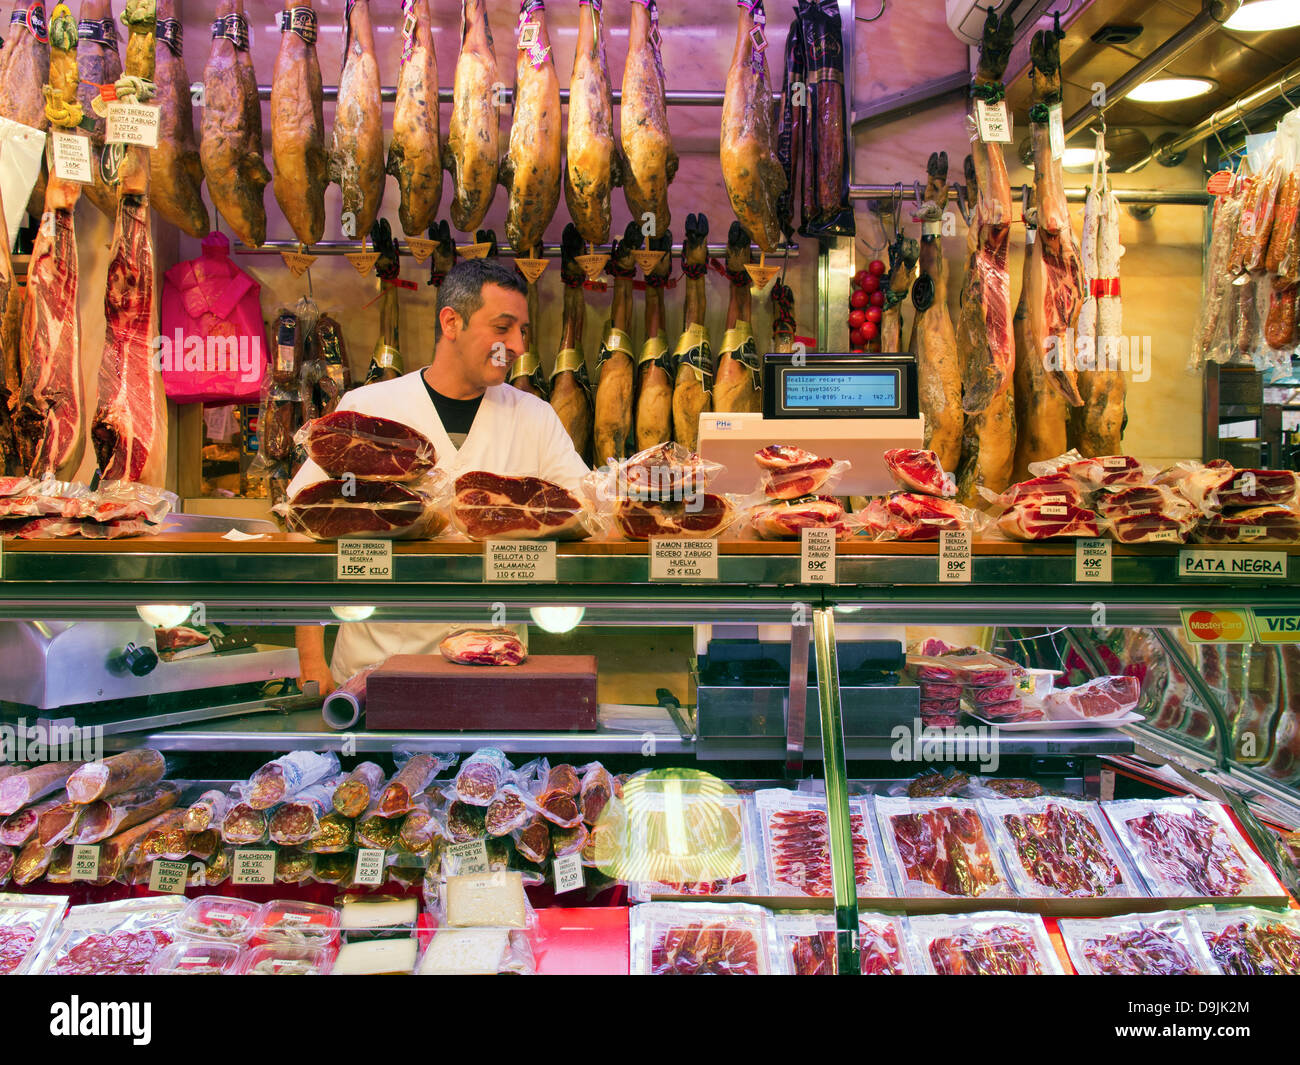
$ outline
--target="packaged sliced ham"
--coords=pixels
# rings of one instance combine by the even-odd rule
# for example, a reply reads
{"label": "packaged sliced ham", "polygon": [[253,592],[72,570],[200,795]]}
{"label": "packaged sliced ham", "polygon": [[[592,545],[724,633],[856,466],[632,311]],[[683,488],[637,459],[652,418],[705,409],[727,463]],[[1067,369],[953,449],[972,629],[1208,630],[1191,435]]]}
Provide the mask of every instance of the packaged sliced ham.
{"label": "packaged sliced ham", "polygon": [[67,899],[61,896],[35,896],[15,894],[0,894],[0,975],[24,975],[30,972],[44,949],[54,936],[67,906]]}
{"label": "packaged sliced ham", "polygon": [[997,528],[1008,538],[1021,541],[1039,541],[1057,538],[1098,538],[1101,534],[1101,526],[1094,511],[1072,505],[1033,501],[1014,504],[997,518]]}
{"label": "packaged sliced ham", "polygon": [[1027,897],[1058,898],[1105,898],[1141,896],[1145,894],[1097,805],[1073,800],[1042,797],[1038,798],[985,800],[984,811],[1018,894]]}
{"label": "packaged sliced ham", "polygon": [[850,463],[817,456],[803,449],[790,445],[770,445],[755,453],[755,459],[760,469],[760,488],[768,500],[791,500],[818,494],[830,495],[843,474],[849,470]]}
{"label": "packaged sliced ham", "polygon": [[1042,705],[1049,718],[1055,720],[1101,719],[1122,716],[1133,710],[1140,700],[1140,682],[1135,676],[1104,676],[1073,687],[1054,690],[1043,697]]}
{"label": "packaged sliced ham", "polygon": [[1142,515],[1157,515],[1173,519],[1181,519],[1198,513],[1191,503],[1169,486],[1162,484],[1147,484],[1102,491],[1094,495],[1093,506],[1097,513],[1106,519],[1116,519]]}
{"label": "packaged sliced ham", "polygon": [[1058,928],[1075,969],[1080,975],[1217,975],[1218,971],[1187,911],[1166,911],[1098,919],[1060,919]]}
{"label": "packaged sliced ham", "polygon": [[419,478],[435,468],[438,461],[433,443],[412,427],[389,419],[357,412],[337,410],[303,425],[295,436],[295,442],[304,448],[308,456],[332,478],[354,477],[389,481],[408,481]]}
{"label": "packaged sliced ham", "polygon": [[878,541],[897,540],[908,542],[938,540],[943,530],[975,530],[980,522],[979,515],[974,511],[953,501],[923,494],[900,492],[881,498],[873,498],[860,514],[867,533]]}
{"label": "packaged sliced ham", "polygon": [[75,803],[90,803],[122,792],[133,791],[159,782],[163,777],[166,767],[165,760],[160,752],[145,747],[124,752],[101,761],[85,763],[68,777],[66,784],[69,800]]}
{"label": "packaged sliced ham", "polygon": [[1256,895],[1281,897],[1285,893],[1274,876],[1256,855],[1219,804],[1183,798],[1147,800],[1125,800],[1101,804],[1111,824],[1144,879],[1151,894],[1161,897],[1209,896],[1227,898]]}
{"label": "packaged sliced ham", "polygon": [[1057,472],[1013,484],[1000,493],[995,493],[981,485],[979,493],[992,505],[996,514],[1019,504],[1032,503],[1050,505],[1064,505],[1082,509],[1088,507],[1091,497],[1090,493],[1086,493],[1076,480],[1064,472]]}
{"label": "packaged sliced ham", "polygon": [[299,532],[319,541],[351,538],[392,539],[435,538],[447,528],[446,506],[448,493],[445,477],[436,471],[409,485],[386,481],[344,478],[319,481],[300,488],[293,497],[272,507],[291,532]]}
{"label": "packaged sliced ham", "polygon": [[1076,449],[1050,460],[1029,463],[1029,472],[1036,478],[1058,473],[1065,474],[1077,482],[1084,491],[1091,492],[1101,489],[1145,484],[1156,471],[1131,456],[1117,455],[1085,458]]}
{"label": "packaged sliced ham", "polygon": [[919,799],[876,796],[874,802],[881,835],[897,894],[926,897],[1014,897],[1014,887],[1005,873],[997,847],[986,831],[977,802],[953,798]]}
{"label": "packaged sliced ham", "polygon": [[837,540],[852,537],[862,527],[861,520],[854,515],[847,515],[838,500],[829,496],[816,496],[802,499],[761,504],[751,509],[749,516],[750,525],[762,540],[799,540],[802,528],[827,528],[833,530]]}
{"label": "packaged sliced ham", "polygon": [[913,916],[907,922],[925,973],[935,975],[1063,975],[1064,971],[1053,947],[1040,915],[993,911],[949,916]]}
{"label": "packaged sliced ham", "polygon": [[339,758],[335,752],[321,753],[306,751],[294,751],[265,764],[251,776],[243,792],[243,799],[255,810],[265,810],[289,798],[308,786],[339,774]]}
{"label": "packaged sliced ham", "polygon": [[1187,512],[1175,516],[1153,513],[1123,514],[1103,519],[1102,526],[1116,542],[1127,544],[1138,543],[1183,543],[1197,526],[1200,516],[1189,508]]}
{"label": "packaged sliced ham", "polygon": [[600,468],[584,481],[589,494],[595,500],[627,499],[649,502],[678,502],[705,492],[711,482],[726,469],[721,464],[707,461],[675,441],[648,447],[628,458]]}
{"label": "packaged sliced ham", "polygon": [[[794,975],[837,975],[836,920],[832,913],[781,913],[773,916],[778,941],[786,956],[789,972]],[[859,912],[859,970],[861,975],[913,975],[921,972],[907,933],[906,919],[902,916]]]}
{"label": "packaged sliced ham", "polygon": [[177,919],[187,903],[182,896],[132,898],[106,903],[76,906],[68,910],[50,947],[42,956],[38,971],[48,975],[145,975],[154,957],[178,938]]}
{"label": "packaged sliced ham", "polygon": [[1252,908],[1215,909],[1207,907],[1198,907],[1190,912],[1192,923],[1199,931],[1210,955],[1222,975],[1300,975],[1300,914],[1293,910],[1281,912]]}
{"label": "packaged sliced ham", "polygon": [[[763,872],[760,891],[765,894],[829,897],[833,894],[827,804],[824,798],[793,793],[786,789],[768,789],[755,792],[754,800],[762,842]],[[853,863],[858,897],[880,896],[889,894],[888,878],[882,867],[877,849],[868,799],[850,799],[850,828],[853,844]]]}
{"label": "packaged sliced ham", "polygon": [[782,975],[789,972],[783,952],[779,949],[772,917],[761,907],[743,904],[661,902],[640,904],[629,911],[631,968],[632,975]]}
{"label": "packaged sliced ham", "polygon": [[938,456],[934,451],[913,449],[888,449],[883,455],[888,471],[902,490],[947,498],[956,497],[956,482],[952,474],[944,471]]}
{"label": "packaged sliced ham", "polygon": [[1227,543],[1292,543],[1300,541],[1300,508],[1292,504],[1251,507],[1213,513],[1206,516],[1198,523],[1191,537],[1193,542],[1214,544]]}

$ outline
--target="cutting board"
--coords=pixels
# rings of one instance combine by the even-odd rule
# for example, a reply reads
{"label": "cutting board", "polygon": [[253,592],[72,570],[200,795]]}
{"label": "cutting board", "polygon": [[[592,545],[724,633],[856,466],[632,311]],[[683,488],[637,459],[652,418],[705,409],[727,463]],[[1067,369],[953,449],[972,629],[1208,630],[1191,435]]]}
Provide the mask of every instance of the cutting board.
{"label": "cutting board", "polygon": [[481,731],[485,730],[558,731],[593,730],[597,727],[597,658],[589,655],[533,655],[517,666],[477,666],[453,664],[439,655],[401,655],[392,657],[367,678],[366,725],[368,729],[395,729],[419,731]]}

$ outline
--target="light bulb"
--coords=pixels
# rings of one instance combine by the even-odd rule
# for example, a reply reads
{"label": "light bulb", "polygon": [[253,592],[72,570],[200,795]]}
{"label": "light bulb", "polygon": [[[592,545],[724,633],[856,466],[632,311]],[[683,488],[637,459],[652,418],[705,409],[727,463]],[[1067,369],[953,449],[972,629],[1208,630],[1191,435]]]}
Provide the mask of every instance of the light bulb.
{"label": "light bulb", "polygon": [[534,607],[530,609],[530,616],[533,622],[544,631],[555,634],[567,633],[581,623],[585,613],[585,607]]}
{"label": "light bulb", "polygon": [[331,606],[331,613],[342,622],[363,622],[373,615],[376,608],[372,605],[356,605],[354,606]]}
{"label": "light bulb", "polygon": [[186,604],[163,604],[159,605],[138,605],[135,610],[142,621],[155,628],[174,628],[183,624],[189,618],[193,606]]}

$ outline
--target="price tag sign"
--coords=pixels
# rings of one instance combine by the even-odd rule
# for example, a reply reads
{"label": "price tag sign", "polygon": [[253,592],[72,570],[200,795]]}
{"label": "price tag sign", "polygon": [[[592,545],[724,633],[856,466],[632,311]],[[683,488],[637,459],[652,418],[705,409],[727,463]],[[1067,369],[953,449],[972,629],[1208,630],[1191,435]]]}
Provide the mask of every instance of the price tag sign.
{"label": "price tag sign", "polygon": [[352,265],[359,275],[363,277],[367,276],[372,272],[380,254],[376,252],[355,252],[345,254],[344,258]]}
{"label": "price tag sign", "polygon": [[718,577],[717,541],[712,539],[694,539],[652,538],[649,542],[651,581],[717,581]]}
{"label": "price tag sign", "polygon": [[594,281],[599,278],[609,260],[609,255],[593,253],[577,256],[576,261],[583,270],[588,280]]}
{"label": "price tag sign", "polygon": [[449,875],[463,875],[489,873],[489,862],[485,840],[475,840],[468,842],[448,845],[443,851],[447,867],[444,871]]}
{"label": "price tag sign", "polygon": [[316,260],[317,256],[296,252],[281,251],[280,254],[285,265],[295,277],[301,277],[313,264]]}
{"label": "price tag sign", "polygon": [[392,579],[392,542],[387,540],[357,540],[338,540],[337,569],[336,578],[340,580],[355,579],[363,580]]}
{"label": "price tag sign", "polygon": [[183,894],[187,884],[189,868],[187,862],[158,860],[151,863],[149,882],[148,886],[150,891],[173,894]]}
{"label": "price tag sign", "polygon": [[91,144],[89,137],[79,134],[55,131],[51,135],[53,155],[53,169],[55,178],[86,184],[93,183]]}
{"label": "price tag sign", "polygon": [[939,561],[939,583],[970,583],[972,578],[971,543],[971,533],[967,530],[943,530],[940,534]]}
{"label": "price tag sign", "polygon": [[530,258],[517,258],[516,266],[530,284],[535,284],[546,269],[550,260]]}
{"label": "price tag sign", "polygon": [[490,242],[481,242],[470,245],[461,245],[457,246],[457,251],[462,258],[473,259],[486,258],[492,246]]}
{"label": "price tag sign", "polygon": [[812,584],[834,584],[836,580],[836,545],[835,530],[827,528],[805,528],[801,529],[801,583]]}
{"label": "price tag sign", "polygon": [[993,104],[977,99],[975,103],[978,132],[981,141],[987,143],[1012,143],[1012,133],[1005,99]]}
{"label": "price tag sign", "polygon": [[553,863],[555,894],[561,894],[582,888],[585,882],[584,871],[579,851],[556,858]]}
{"label": "price tag sign", "polygon": [[744,268],[750,277],[752,288],[762,293],[781,270],[781,266],[774,266],[750,264],[745,264]]}
{"label": "price tag sign", "polygon": [[1287,556],[1285,552],[1248,551],[1236,551],[1230,552],[1186,549],[1179,552],[1178,573],[1179,578],[1203,578],[1220,579],[1229,578],[1259,580],[1285,580],[1287,576]]}
{"label": "price tag sign", "polygon": [[267,849],[240,849],[235,851],[235,861],[231,881],[237,885],[268,885],[274,883],[275,863],[275,851]]}
{"label": "price tag sign", "polygon": [[484,548],[484,582],[489,583],[510,583],[555,582],[557,578],[557,544],[553,541],[486,541]]}
{"label": "price tag sign", "polygon": [[1078,539],[1076,543],[1076,557],[1075,582],[1112,583],[1112,542],[1108,539]]}
{"label": "price tag sign", "polygon": [[1056,160],[1062,158],[1065,148],[1065,139],[1063,125],[1062,106],[1059,102],[1050,106],[1048,123],[1049,129],[1049,141],[1052,159]]}
{"label": "price tag sign", "polygon": [[407,237],[407,244],[412,256],[417,264],[421,264],[429,258],[437,246],[437,242],[426,238]]}
{"label": "price tag sign", "polygon": [[160,116],[160,108],[156,105],[115,102],[107,105],[105,143],[131,144],[153,149],[158,147]]}
{"label": "price tag sign", "polygon": [[98,879],[99,871],[100,853],[101,849],[99,845],[75,845],[73,849],[71,871],[72,881]]}
{"label": "price tag sign", "polygon": [[650,274],[666,254],[664,250],[645,249],[633,251],[633,259],[644,274]]}
{"label": "price tag sign", "polygon": [[362,848],[358,850],[353,879],[355,883],[365,885],[377,886],[383,883],[386,851],[379,849]]}

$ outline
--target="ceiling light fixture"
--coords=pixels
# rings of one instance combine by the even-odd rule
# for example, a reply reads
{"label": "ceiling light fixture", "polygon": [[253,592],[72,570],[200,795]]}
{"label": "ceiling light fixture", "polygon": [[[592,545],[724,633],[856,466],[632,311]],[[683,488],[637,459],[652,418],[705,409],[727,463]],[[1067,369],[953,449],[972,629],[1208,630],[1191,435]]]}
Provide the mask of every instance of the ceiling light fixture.
{"label": "ceiling light fixture", "polygon": [[1300,25],[1300,6],[1293,0],[1248,0],[1224,24],[1225,29],[1243,32],[1263,32],[1293,27]]}
{"label": "ceiling light fixture", "polygon": [[530,609],[530,616],[533,622],[546,632],[557,634],[567,633],[576,627],[582,620],[585,613],[585,607],[562,607],[534,607]]}
{"label": "ceiling light fixture", "polygon": [[179,627],[188,619],[193,608],[191,604],[158,604],[156,605],[138,605],[136,609],[138,616],[147,624],[155,628],[172,628]]}
{"label": "ceiling light fixture", "polygon": [[1210,79],[1191,77],[1169,77],[1151,79],[1139,85],[1126,94],[1127,99],[1138,102],[1155,103],[1179,101],[1207,94],[1216,88],[1217,83]]}
{"label": "ceiling light fixture", "polygon": [[373,615],[376,608],[372,605],[343,605],[330,607],[332,614],[342,622],[363,622]]}

